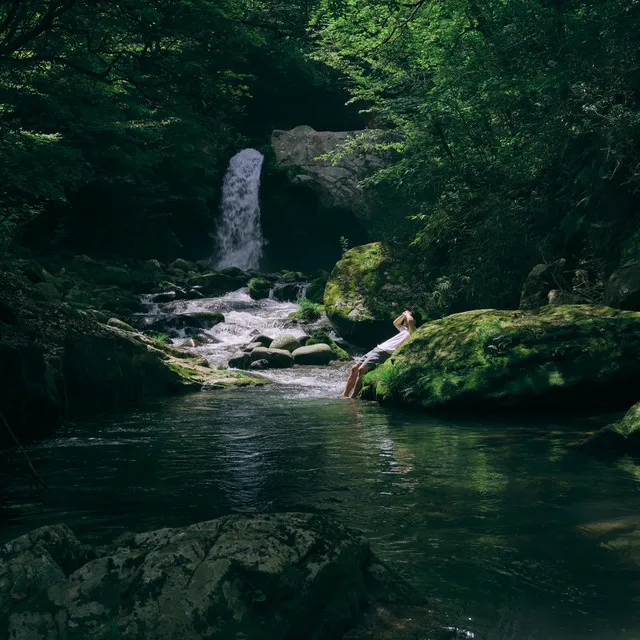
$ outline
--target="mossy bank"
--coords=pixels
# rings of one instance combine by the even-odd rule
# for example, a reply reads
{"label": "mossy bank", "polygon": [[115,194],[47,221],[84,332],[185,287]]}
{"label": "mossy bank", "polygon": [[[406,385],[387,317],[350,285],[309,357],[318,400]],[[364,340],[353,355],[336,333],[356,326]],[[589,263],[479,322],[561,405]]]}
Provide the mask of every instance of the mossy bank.
{"label": "mossy bank", "polygon": [[474,407],[514,407],[526,405],[541,410],[560,407],[577,411],[588,406],[611,406],[636,398],[640,374],[640,313],[621,311],[599,306],[575,305],[542,308],[539,312],[480,310],[457,314],[425,324],[409,338],[389,361],[366,376],[363,397],[422,408],[458,410]]}

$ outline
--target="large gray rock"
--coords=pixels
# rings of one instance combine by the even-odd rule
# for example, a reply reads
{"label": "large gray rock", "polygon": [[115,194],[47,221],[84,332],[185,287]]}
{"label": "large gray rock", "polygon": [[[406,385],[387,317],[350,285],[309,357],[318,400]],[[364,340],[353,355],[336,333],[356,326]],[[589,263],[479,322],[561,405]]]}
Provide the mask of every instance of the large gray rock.
{"label": "large gray rock", "polygon": [[333,360],[337,359],[332,350],[331,347],[325,344],[316,344],[308,346],[300,347],[293,352],[293,356],[295,364],[304,365],[319,365],[321,366],[329,364]]}
{"label": "large gray rock", "polygon": [[363,179],[383,167],[385,163],[382,154],[373,152],[352,152],[336,161],[329,157],[322,157],[337,150],[353,139],[364,135],[373,136],[376,132],[370,131],[316,132],[312,127],[303,125],[288,131],[276,130],[272,133],[271,143],[275,153],[277,166],[292,169],[298,172],[295,181],[299,183],[307,183],[317,191],[326,205],[331,206],[356,208],[366,206],[365,194],[360,184]]}
{"label": "large gray rock", "polygon": [[228,362],[228,366],[231,368],[242,369],[248,369],[251,363],[251,357],[249,353],[242,351],[237,351]]}
{"label": "large gray rock", "polygon": [[552,263],[535,265],[524,282],[519,308],[523,310],[530,310],[537,309],[548,304],[548,297],[550,290],[556,289],[560,286],[562,275],[566,262],[563,258]]}
{"label": "large gray rock", "polygon": [[252,363],[259,360],[267,360],[271,368],[288,368],[293,366],[293,358],[291,353],[286,350],[261,347],[253,350],[250,355]]}
{"label": "large gray rock", "polygon": [[[54,556],[43,546],[1,550],[0,573],[21,564],[41,581],[21,584],[18,598],[12,597],[11,576],[0,583],[0,636],[19,640],[63,637],[69,640],[120,638],[124,640],[200,640],[204,638],[280,640],[299,638],[318,640],[339,638],[353,624],[374,592],[387,593],[395,591],[399,582],[374,559],[366,542],[333,520],[314,514],[287,513],[261,516],[229,516],[183,528],[124,535],[90,561],[69,574],[58,565]],[[397,593],[405,602],[412,597],[406,586]],[[77,542],[68,531],[72,545]]]}
{"label": "large gray rock", "polygon": [[283,334],[276,337],[273,341],[270,346],[271,349],[283,349],[287,351],[292,352],[299,348],[301,346],[299,341],[294,335],[290,334]]}
{"label": "large gray rock", "polygon": [[616,270],[610,277],[606,286],[605,293],[605,303],[611,307],[635,311],[640,310],[640,260],[629,260]]}

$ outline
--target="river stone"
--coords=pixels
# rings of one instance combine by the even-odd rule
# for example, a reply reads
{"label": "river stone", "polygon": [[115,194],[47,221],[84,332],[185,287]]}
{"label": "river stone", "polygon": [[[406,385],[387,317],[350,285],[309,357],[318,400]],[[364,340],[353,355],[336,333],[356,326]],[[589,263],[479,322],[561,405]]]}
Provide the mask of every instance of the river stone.
{"label": "river stone", "polygon": [[545,306],[538,312],[480,310],[457,314],[426,324],[419,328],[400,346],[391,359],[365,377],[365,396],[428,409],[459,409],[467,407],[564,406],[574,402],[582,406],[618,405],[621,401],[637,398],[640,375],[640,313],[615,310],[602,305]]}
{"label": "river stone", "polygon": [[273,297],[277,300],[284,302],[296,302],[300,293],[300,289],[299,285],[295,283],[290,284],[278,285],[274,288]]}
{"label": "river stone", "polygon": [[273,341],[273,339],[265,335],[258,335],[252,339],[253,342],[257,342],[262,344],[261,345],[266,347],[270,347]]}
{"label": "river stone", "polygon": [[288,368],[293,366],[293,358],[290,352],[286,350],[261,347],[253,350],[250,355],[252,363],[259,360],[267,360],[271,368]]}
{"label": "river stone", "polygon": [[183,259],[179,258],[168,265],[169,270],[180,271],[186,273],[197,270],[195,264],[189,262]]}
{"label": "river stone", "polygon": [[271,344],[269,348],[276,349],[283,349],[292,352],[299,348],[301,346],[298,340],[294,335],[290,334],[283,334],[276,337]]}
{"label": "river stone", "polygon": [[272,285],[270,281],[263,278],[252,278],[248,284],[250,297],[255,300],[265,299],[269,297]]}
{"label": "river stone", "polygon": [[192,313],[181,314],[157,320],[147,327],[153,331],[165,331],[169,329],[210,329],[216,325],[224,322],[224,315],[218,312],[196,312]]}
{"label": "river stone", "polygon": [[270,364],[268,360],[262,359],[263,360],[258,360],[254,362],[252,362],[249,368],[251,370],[265,370],[270,368]]}
{"label": "river stone", "polygon": [[251,363],[251,357],[249,353],[241,351],[237,351],[232,357],[228,363],[229,368],[244,369],[248,369]]}
{"label": "river stone", "polygon": [[254,349],[259,348],[265,346],[261,343],[259,342],[252,342],[244,347],[243,350],[244,351],[248,353],[252,352]]}
{"label": "river stone", "polygon": [[[375,598],[375,591],[394,591],[392,580],[385,584],[382,576],[390,573],[375,560],[366,541],[331,518],[315,514],[285,513],[254,516],[233,515],[179,529],[163,529],[146,533],[124,535],[98,552],[94,558],[67,576],[50,555],[35,548],[22,551],[26,571],[37,571],[38,563],[49,563],[51,571],[41,571],[42,582],[21,585],[23,600],[11,599],[12,584],[3,582],[0,601],[6,603],[5,614],[11,612],[10,618],[0,615],[0,635],[8,637],[8,629],[20,630],[11,640],[62,637],[72,640],[119,638],[123,640],[200,640],[204,638],[280,640],[294,639],[331,640],[341,637],[359,618],[368,600]],[[5,552],[0,572],[15,566],[21,556]],[[59,635],[49,635],[52,616],[56,621]]]}
{"label": "river stone", "polygon": [[640,454],[640,403],[637,403],[628,411],[620,422],[611,424],[601,429],[582,443],[578,445],[578,449],[586,453],[603,456],[618,456],[627,454],[636,455]]}
{"label": "river stone", "polygon": [[163,293],[155,295],[151,298],[151,302],[155,304],[161,304],[175,301],[178,297],[176,291],[170,291]]}
{"label": "river stone", "polygon": [[562,274],[566,264],[566,260],[560,259],[556,261],[548,264],[540,264],[535,266],[528,275],[524,283],[520,301],[519,308],[525,310],[531,310],[539,308],[547,304],[549,291],[557,288],[562,278]]}
{"label": "river stone", "polygon": [[223,273],[213,272],[189,279],[188,283],[190,287],[198,287],[201,292],[207,296],[220,296],[241,288],[247,283],[242,279],[237,279]]}
{"label": "river stone", "polygon": [[329,346],[325,344],[316,344],[314,345],[300,347],[293,352],[293,356],[295,364],[304,365],[326,365],[336,358],[333,352]]}

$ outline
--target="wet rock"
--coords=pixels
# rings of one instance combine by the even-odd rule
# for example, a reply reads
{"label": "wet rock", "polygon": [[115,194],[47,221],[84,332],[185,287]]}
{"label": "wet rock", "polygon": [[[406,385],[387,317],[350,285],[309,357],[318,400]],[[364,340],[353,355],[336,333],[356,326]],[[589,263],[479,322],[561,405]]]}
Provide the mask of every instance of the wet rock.
{"label": "wet rock", "polygon": [[296,302],[300,293],[300,285],[293,283],[291,284],[277,285],[273,292],[273,297],[277,300],[284,302]]}
{"label": "wet rock", "polygon": [[254,349],[250,355],[252,363],[259,360],[267,360],[271,368],[288,368],[293,366],[293,358],[290,352],[286,350],[261,347],[261,348]]}
{"label": "wet rock", "polygon": [[270,364],[268,360],[264,359],[262,359],[251,363],[249,368],[252,370],[265,370],[270,368]]}
{"label": "wet rock", "polygon": [[296,365],[316,365],[320,366],[327,365],[333,360],[337,358],[336,357],[329,346],[325,344],[315,344],[298,348],[292,354]]}
{"label": "wet rock", "polygon": [[210,335],[203,333],[198,333],[193,335],[191,339],[192,339],[196,346],[202,346],[210,344],[216,344],[221,342],[220,340]]}
{"label": "wet rock", "polygon": [[160,304],[172,302],[178,299],[177,292],[175,290],[155,295],[151,298],[151,302],[155,304]]}
{"label": "wet rock", "polygon": [[126,640],[200,640],[204,638],[286,639],[333,640],[355,625],[368,603],[383,594],[387,604],[396,597],[405,603],[421,601],[414,592],[375,560],[366,541],[331,518],[313,514],[285,513],[261,516],[229,516],[179,529],[163,529],[146,533],[124,535],[68,575],[50,552],[36,544],[18,552],[4,551],[0,572],[19,567],[19,557],[23,559],[23,573],[41,576],[37,586],[26,587],[24,600],[11,599],[11,577],[0,584],[0,601],[6,604],[0,615],[0,633],[4,636],[11,627],[14,640],[49,637],[54,619],[59,636],[71,640],[116,637]]}
{"label": "wet rock", "polygon": [[253,342],[243,347],[243,351],[249,353],[253,351],[254,349],[259,348],[264,346],[262,343],[258,342]]}
{"label": "wet rock", "polygon": [[190,287],[197,287],[206,296],[221,296],[225,294],[239,289],[246,285],[245,279],[237,279],[220,272],[213,272],[189,279],[188,283]]}
{"label": "wet rock", "polygon": [[270,347],[273,341],[273,339],[265,335],[258,335],[252,339],[254,343],[255,342],[261,343],[261,345],[266,347]]}
{"label": "wet rock", "polygon": [[272,285],[270,281],[263,278],[252,278],[248,284],[250,297],[255,300],[265,299],[269,297]]}
{"label": "wet rock", "polygon": [[308,346],[318,344],[323,344],[328,345],[335,356],[335,359],[346,361],[352,360],[348,353],[333,340],[326,331],[317,331],[307,338],[304,346]]}
{"label": "wet rock", "polygon": [[218,312],[195,312],[191,313],[181,314],[159,319],[153,322],[148,328],[153,331],[162,331],[186,329],[210,329],[218,324],[224,322],[224,315]]}
{"label": "wet rock", "polygon": [[640,454],[640,402],[631,408],[620,422],[611,424],[601,429],[582,443],[577,447],[580,451],[598,456],[619,456],[627,454],[634,455]]}
{"label": "wet rock", "polygon": [[196,271],[196,265],[185,260],[180,258],[178,258],[169,265],[169,269],[174,270],[180,271],[186,273],[188,273],[192,271]]}
{"label": "wet rock", "polygon": [[249,280],[249,276],[246,272],[241,269],[237,267],[227,267],[219,272],[246,284]]}
{"label": "wet rock", "polygon": [[616,310],[603,306],[574,305],[570,306],[546,306],[536,312],[481,310],[457,314],[426,324],[419,328],[401,345],[392,358],[365,377],[366,396],[428,409],[533,406],[546,408],[576,402],[581,406],[615,406],[626,399],[636,399],[640,368],[640,313]]}
{"label": "wet rock", "polygon": [[270,346],[271,349],[283,349],[287,351],[292,352],[299,348],[301,346],[298,340],[294,335],[288,334],[283,334],[276,337],[272,342]]}
{"label": "wet rock", "polygon": [[229,361],[227,365],[231,368],[242,369],[248,369],[251,363],[251,357],[249,353],[242,351],[240,351],[235,353]]}
{"label": "wet rock", "polygon": [[558,288],[559,284],[562,280],[562,276],[567,260],[561,259],[552,263],[536,265],[531,271],[527,277],[523,286],[519,308],[523,310],[533,310],[545,306],[548,302],[548,295],[550,290]]}
{"label": "wet rock", "polygon": [[195,288],[191,288],[187,293],[187,299],[192,300],[197,299],[201,299],[205,297],[204,295],[199,289]]}
{"label": "wet rock", "polygon": [[130,332],[136,333],[136,330],[132,326],[125,322],[116,318],[110,318],[107,322],[107,326],[115,327],[125,331]]}

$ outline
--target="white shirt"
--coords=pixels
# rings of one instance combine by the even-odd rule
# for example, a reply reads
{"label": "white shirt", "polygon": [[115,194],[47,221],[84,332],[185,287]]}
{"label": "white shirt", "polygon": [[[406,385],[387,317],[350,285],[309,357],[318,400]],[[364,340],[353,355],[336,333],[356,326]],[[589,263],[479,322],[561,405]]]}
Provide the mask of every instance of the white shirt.
{"label": "white shirt", "polygon": [[398,330],[399,334],[378,345],[377,348],[388,353],[392,353],[410,336],[410,332],[406,326],[401,326]]}

